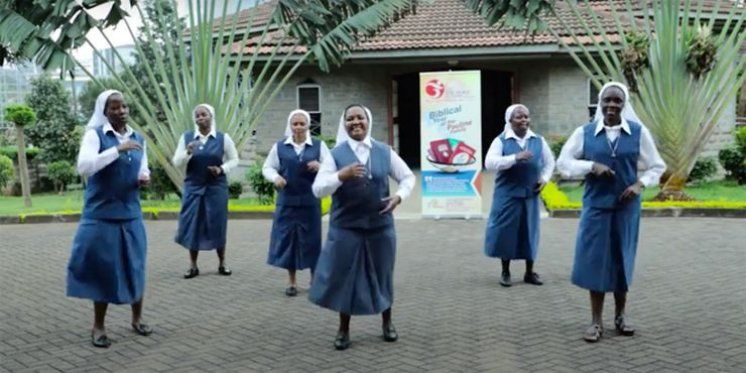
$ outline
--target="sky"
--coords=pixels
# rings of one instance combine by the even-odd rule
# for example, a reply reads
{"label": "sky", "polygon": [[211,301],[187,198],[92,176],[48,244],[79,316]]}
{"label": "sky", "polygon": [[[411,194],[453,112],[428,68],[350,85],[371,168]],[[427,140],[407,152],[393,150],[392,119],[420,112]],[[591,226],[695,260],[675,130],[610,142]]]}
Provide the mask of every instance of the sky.
{"label": "sky", "polygon": [[[134,42],[124,22],[120,22],[120,24],[114,27],[106,29],[105,33],[109,38],[113,45],[118,46],[132,44]],[[138,11],[131,7],[128,0],[123,0],[123,8],[131,15],[128,19],[133,31],[137,37],[137,29],[143,24]],[[96,48],[108,48],[109,45],[104,36],[97,30],[92,30],[88,35],[88,37]],[[76,58],[82,61],[93,59],[93,52],[91,47],[86,44],[76,50],[73,54]],[[111,4],[106,4],[97,7],[89,11],[90,15],[96,19],[102,19],[107,15],[111,8]],[[241,1],[241,10],[250,7],[256,0],[229,0],[228,9],[234,9],[238,1]],[[187,0],[177,0],[179,16],[188,17],[188,4]],[[215,0],[217,4],[217,13],[222,9],[223,0]],[[141,0],[140,3],[142,5],[145,0]]]}

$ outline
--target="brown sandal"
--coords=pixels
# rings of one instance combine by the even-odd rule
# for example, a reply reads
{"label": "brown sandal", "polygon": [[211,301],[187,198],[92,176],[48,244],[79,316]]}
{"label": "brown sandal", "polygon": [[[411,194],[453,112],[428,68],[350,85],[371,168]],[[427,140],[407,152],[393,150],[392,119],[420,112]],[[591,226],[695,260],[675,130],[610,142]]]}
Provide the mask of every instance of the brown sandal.
{"label": "brown sandal", "polygon": [[594,323],[588,327],[588,328],[584,333],[583,338],[586,342],[593,343],[598,342],[601,338],[603,333],[603,329],[601,325]]}

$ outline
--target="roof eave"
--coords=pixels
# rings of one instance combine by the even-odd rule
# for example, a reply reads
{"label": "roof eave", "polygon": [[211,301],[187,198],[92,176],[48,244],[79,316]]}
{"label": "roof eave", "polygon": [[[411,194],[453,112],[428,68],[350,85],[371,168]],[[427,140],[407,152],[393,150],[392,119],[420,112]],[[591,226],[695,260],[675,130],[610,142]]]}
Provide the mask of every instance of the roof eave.
{"label": "roof eave", "polygon": [[[461,48],[436,48],[371,51],[354,51],[346,57],[346,62],[363,62],[396,63],[411,60],[417,61],[440,58],[479,59],[493,59],[506,60],[548,57],[552,55],[563,55],[568,54],[568,50],[554,43],[547,44],[499,46]],[[267,61],[268,55],[257,56],[257,61]],[[296,61],[303,55],[297,54],[288,58],[292,61]],[[596,48],[592,44],[585,47],[591,52],[595,52]],[[582,52],[581,47],[570,47],[577,52]],[[247,61],[253,56],[245,55],[243,60]]]}

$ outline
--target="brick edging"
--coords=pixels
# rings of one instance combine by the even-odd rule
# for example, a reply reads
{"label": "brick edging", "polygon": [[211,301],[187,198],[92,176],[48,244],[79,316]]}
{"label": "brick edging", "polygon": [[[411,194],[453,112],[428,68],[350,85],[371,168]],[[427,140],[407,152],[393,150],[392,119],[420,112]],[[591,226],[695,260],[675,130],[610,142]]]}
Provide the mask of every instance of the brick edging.
{"label": "brick edging", "polygon": [[[56,214],[34,215],[28,215],[21,219],[20,216],[0,216],[0,225],[7,224],[29,224],[52,223],[79,222],[81,214],[79,212],[74,214]],[[237,220],[256,219],[272,219],[274,212],[228,212],[228,218]],[[168,212],[151,213],[149,212],[143,213],[144,220],[177,220],[179,213],[170,211]]]}
{"label": "brick edging", "polygon": [[[690,208],[654,208],[650,209],[642,209],[642,217],[706,217],[729,218],[746,218],[746,209]],[[581,209],[558,209],[556,210],[548,210],[550,217],[561,218],[579,218]]]}

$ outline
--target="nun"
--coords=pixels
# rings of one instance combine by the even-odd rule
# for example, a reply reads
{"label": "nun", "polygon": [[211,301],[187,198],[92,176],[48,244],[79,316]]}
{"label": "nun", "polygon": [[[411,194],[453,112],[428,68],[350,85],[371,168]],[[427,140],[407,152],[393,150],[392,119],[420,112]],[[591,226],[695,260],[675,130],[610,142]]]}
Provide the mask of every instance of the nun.
{"label": "nun", "polygon": [[627,86],[613,81],[603,86],[599,94],[598,105],[593,121],[576,129],[563,147],[558,160],[558,169],[567,178],[585,177],[583,204],[576,241],[573,269],[571,279],[572,283],[590,292],[591,314],[591,323],[582,336],[586,342],[598,342],[603,334],[602,313],[605,293],[613,292],[615,301],[614,327],[620,335],[631,336],[636,331],[627,318],[625,311],[628,290],[632,283],[640,223],[641,195],[643,189],[657,184],[666,167],[657,150],[653,137],[637,116],[631,104]]}
{"label": "nun", "polygon": [[132,312],[131,327],[139,335],[146,336],[152,334],[152,328],[142,321],[143,298],[145,286],[145,271],[147,244],[140,203],[139,189],[149,184],[150,176],[144,139],[127,124],[129,110],[121,92],[108,90],[99,95],[95,104],[94,112],[87,125],[78,156],[77,172],[87,179],[84,196],[84,204],[79,225],[73,241],[71,254],[67,269],[67,296],[89,299],[94,302],[94,321],[90,340],[94,347],[107,348],[112,344],[105,331],[105,320],[108,304],[130,304]]}
{"label": "nun", "polygon": [[[391,320],[393,299],[393,274],[396,250],[396,236],[392,211],[411,193],[415,183],[415,176],[401,158],[387,145],[371,138],[372,120],[370,110],[357,104],[346,107],[340,120],[336,145],[331,151],[331,158],[322,162],[321,169],[312,186],[313,193],[319,198],[332,194],[332,204],[328,237],[320,253],[308,299],[317,305],[338,312],[340,317],[338,332],[334,341],[334,347],[338,350],[346,350],[350,345],[349,327],[351,315],[365,315],[382,314],[382,336],[385,341],[394,342],[399,338]],[[389,176],[399,184],[394,196],[389,195]]]}
{"label": "nun", "polygon": [[234,142],[228,134],[217,131],[214,108],[207,104],[198,104],[193,111],[195,126],[194,130],[185,132],[180,138],[172,162],[177,167],[186,168],[181,208],[175,242],[189,250],[191,265],[183,276],[186,280],[193,278],[200,274],[197,264],[198,255],[200,251],[216,250],[219,261],[218,268],[218,275],[229,276],[233,273],[225,262],[225,254],[227,227],[228,199],[228,187],[226,175],[238,164],[238,154]]}
{"label": "nun", "polygon": [[554,169],[555,162],[550,149],[545,140],[530,129],[530,115],[527,107],[519,104],[509,106],[505,114],[505,127],[503,133],[494,139],[486,155],[485,168],[496,172],[495,184],[491,209],[486,229],[484,251],[487,256],[501,259],[502,271],[499,282],[504,287],[511,287],[510,260],[525,260],[526,266],[523,282],[535,285],[543,285],[539,275],[532,270],[537,254],[540,235],[539,206],[539,194],[551,177]]}
{"label": "nun", "polygon": [[312,193],[312,185],[322,162],[331,159],[331,154],[324,142],[312,138],[309,131],[311,119],[309,113],[303,110],[294,110],[289,114],[284,138],[273,145],[263,165],[262,172],[266,180],[273,183],[278,191],[269,248],[267,263],[273,266],[286,269],[289,276],[289,284],[285,291],[286,296],[292,297],[297,295],[296,271],[310,268],[312,277],[321,247],[321,213],[320,200]]}

